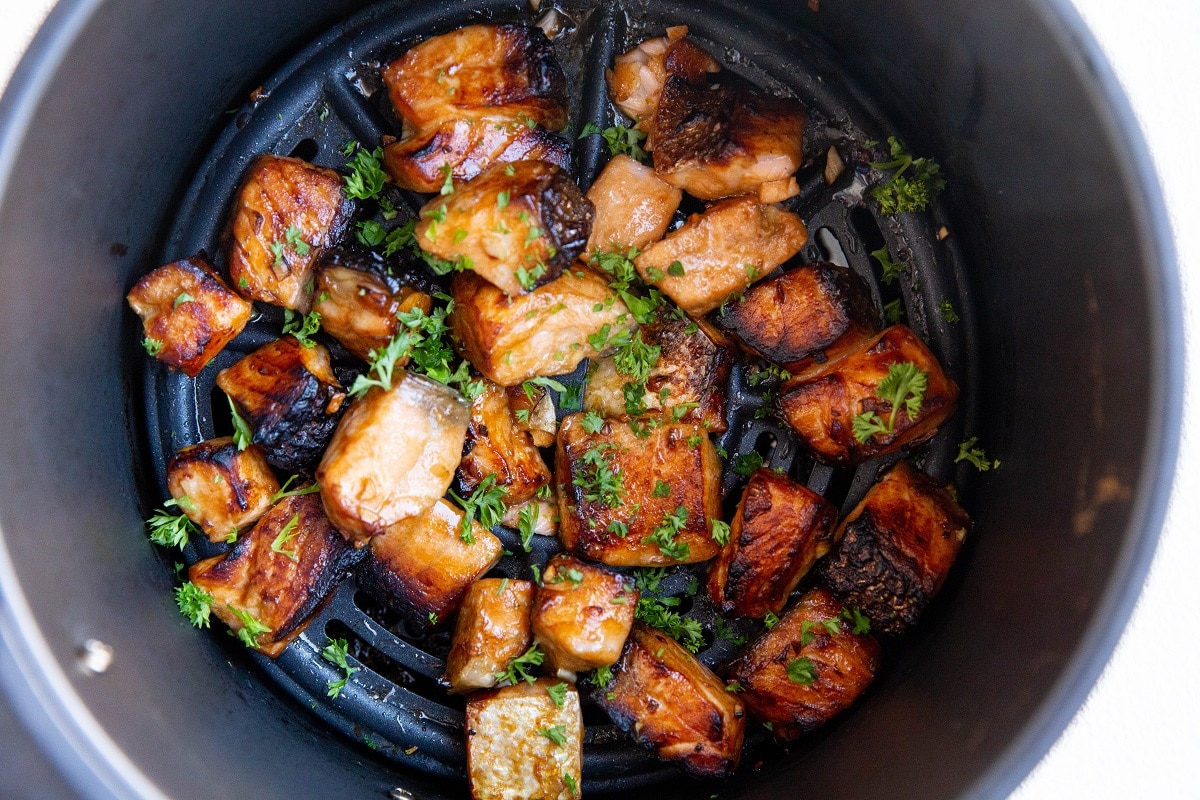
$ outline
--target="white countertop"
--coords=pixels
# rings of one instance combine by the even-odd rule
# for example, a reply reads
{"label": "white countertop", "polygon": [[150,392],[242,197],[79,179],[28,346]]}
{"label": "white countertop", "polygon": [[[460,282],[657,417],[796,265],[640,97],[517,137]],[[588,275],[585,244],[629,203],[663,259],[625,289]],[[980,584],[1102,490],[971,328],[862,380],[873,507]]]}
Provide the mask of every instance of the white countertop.
{"label": "white countertop", "polygon": [[[1169,798],[1200,797],[1200,786],[1193,775],[1200,748],[1200,640],[1194,618],[1200,607],[1200,463],[1200,424],[1191,416],[1195,392],[1186,404],[1179,468],[1165,530],[1141,600],[1113,658],[1087,702],[1061,739],[1013,796],[1018,800]],[[1200,88],[1200,3],[1195,0],[1074,0],[1126,88],[1155,157],[1176,232],[1189,342],[1200,334],[1200,301],[1196,270],[1200,270]],[[0,0],[0,82],[6,82],[22,50],[52,4],[44,0]],[[1188,386],[1200,386],[1200,368],[1194,358],[1188,366]]]}

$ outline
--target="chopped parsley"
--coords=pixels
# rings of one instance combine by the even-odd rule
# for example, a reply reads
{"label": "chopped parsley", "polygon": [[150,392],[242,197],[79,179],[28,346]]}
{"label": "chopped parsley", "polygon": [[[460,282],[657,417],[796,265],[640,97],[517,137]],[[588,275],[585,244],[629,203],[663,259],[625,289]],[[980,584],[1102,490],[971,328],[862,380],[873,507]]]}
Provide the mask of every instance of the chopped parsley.
{"label": "chopped parsley", "polygon": [[714,542],[722,546],[728,545],[730,538],[730,526],[722,520],[713,520],[711,527],[711,536]]}
{"label": "chopped parsley", "polygon": [[552,584],[564,583],[569,581],[574,586],[580,585],[584,579],[584,575],[581,570],[575,568],[559,569],[556,568],[554,576],[548,581]]}
{"label": "chopped parsley", "polygon": [[841,617],[852,625],[851,633],[857,635],[861,635],[869,633],[871,628],[870,621],[862,612],[858,607],[847,607],[841,613]]}
{"label": "chopped parsley", "polygon": [[145,337],[142,341],[142,345],[149,356],[157,356],[161,351],[164,345],[162,341],[149,337]]}
{"label": "chopped parsley", "polygon": [[680,600],[674,597],[662,598],[643,596],[638,600],[634,618],[665,633],[678,641],[691,652],[698,652],[705,644],[701,625],[698,620],[684,617],[671,609],[680,604]]}
{"label": "chopped parsley", "polygon": [[768,611],[763,618],[764,625],[767,630],[771,630],[779,623],[780,619],[774,612]]}
{"label": "chopped parsley", "polygon": [[817,676],[814,663],[809,658],[801,657],[789,662],[786,668],[787,677],[792,682],[804,685],[810,685],[815,682]]}
{"label": "chopped parsley", "polygon": [[462,506],[464,513],[460,526],[460,537],[466,544],[475,544],[475,539],[472,530],[472,522],[478,517],[480,523],[487,531],[499,524],[507,509],[503,499],[507,493],[506,487],[497,485],[497,478],[495,474],[489,474],[484,478],[467,499],[463,499],[452,491],[448,493]]}
{"label": "chopped parsley", "polygon": [[327,646],[322,650],[321,654],[324,659],[343,671],[343,677],[331,680],[327,683],[327,695],[331,698],[337,698],[347,685],[348,680],[359,668],[348,664],[348,643],[345,639],[333,638]]}
{"label": "chopped parsley", "polygon": [[676,541],[676,536],[685,527],[690,513],[685,506],[679,505],[675,511],[665,516],[662,522],[657,525],[651,534],[643,539],[643,543],[652,543],[657,544],[662,554],[679,561],[685,561],[690,555],[690,546],[685,542]]}
{"label": "chopped parsley", "polygon": [[170,514],[164,509],[174,507],[184,510],[190,508],[194,513],[195,507],[186,496],[166,501],[163,505],[163,509],[158,510],[147,522],[151,541],[161,546],[168,547],[176,546],[182,549],[187,545],[189,534],[199,532],[197,526],[183,513],[176,515]]}
{"label": "chopped parsley", "polygon": [[746,643],[747,637],[737,633],[733,626],[722,617],[718,615],[714,619],[714,636],[718,639],[728,641],[735,646],[740,646]]}
{"label": "chopped parsley", "polygon": [[298,479],[298,475],[291,475],[285,482],[277,492],[272,495],[269,502],[273,505],[286,498],[310,494],[318,492],[320,488],[316,482],[304,487],[295,489],[289,489],[290,485]]}
{"label": "chopped parsley", "polygon": [[895,324],[900,321],[904,312],[902,307],[901,300],[897,299],[885,304],[883,310],[883,314],[886,321],[890,324]]}
{"label": "chopped parsley", "polygon": [[942,300],[939,306],[939,310],[942,317],[947,323],[953,324],[959,322],[960,318],[952,304],[949,300]]}
{"label": "chopped parsley", "polygon": [[539,263],[532,268],[527,270],[524,266],[518,266],[514,274],[521,286],[527,291],[531,291],[536,287],[538,280],[546,274],[547,270],[545,264]]}
{"label": "chopped parsley", "polygon": [[614,447],[610,444],[601,444],[589,448],[580,456],[578,469],[572,483],[583,491],[583,499],[588,502],[602,502],[612,509],[623,504],[622,496],[624,492],[623,473],[619,470],[614,470],[604,454],[605,450]]}
{"label": "chopped parsley", "polygon": [[731,467],[735,473],[745,478],[751,477],[753,473],[763,466],[764,460],[760,452],[752,450],[749,452],[735,456],[732,460]]}
{"label": "chopped parsley", "polygon": [[870,253],[883,266],[882,281],[886,284],[891,284],[900,277],[907,268],[906,264],[892,261],[888,247],[884,246]]}
{"label": "chopped parsley", "polygon": [[211,608],[215,601],[212,595],[193,583],[189,581],[175,589],[176,602],[180,611],[195,628],[209,627]]}
{"label": "chopped parsley", "polygon": [[261,622],[248,612],[231,606],[227,606],[241,624],[241,628],[236,633],[237,637],[248,647],[254,648],[258,647],[258,637],[263,634],[269,633],[273,630]]}
{"label": "chopped parsley", "polygon": [[444,179],[443,184],[440,189],[440,193],[443,197],[454,193],[453,170],[448,162],[439,168],[439,172],[443,175]]}
{"label": "chopped parsley", "polygon": [[871,162],[870,167],[879,170],[895,170],[886,181],[872,189],[872,195],[880,205],[880,209],[884,214],[893,215],[898,213],[923,210],[944,189],[946,181],[937,162],[930,158],[914,158],[895,137],[888,137],[891,160],[884,162]]}
{"label": "chopped parsley", "polygon": [[966,461],[972,464],[980,471],[986,471],[1000,468],[1001,463],[999,459],[989,460],[983,448],[977,447],[978,437],[972,437],[959,444],[959,451],[955,459],[955,463]]}
{"label": "chopped parsley", "polygon": [[641,145],[646,139],[645,132],[620,125],[616,125],[602,130],[600,134],[606,143],[611,155],[625,154],[639,161],[643,161],[647,154]]}
{"label": "chopped parsley", "polygon": [[888,435],[894,432],[896,417],[902,404],[910,421],[915,419],[920,412],[927,387],[928,373],[922,371],[911,361],[891,363],[887,376],[877,384],[874,391],[876,396],[890,405],[892,412],[885,423],[874,410],[854,416],[852,433],[859,442],[864,443],[877,433]]}
{"label": "chopped parsley", "polygon": [[685,275],[684,267],[680,261],[676,260],[669,265],[667,269],[667,274],[677,277],[681,277]]}
{"label": "chopped parsley", "polygon": [[384,242],[387,236],[387,231],[380,223],[373,220],[365,220],[357,223],[355,236],[360,243],[368,247],[375,247]]}
{"label": "chopped parsley", "polygon": [[841,631],[841,623],[839,619],[826,619],[828,620],[818,621],[806,620],[802,621],[800,642],[801,646],[806,646],[814,640],[815,636],[811,629],[820,627],[827,631],[830,635],[835,635]]}
{"label": "chopped parsley", "polygon": [[380,146],[369,152],[356,142],[350,142],[342,151],[347,156],[353,155],[347,165],[351,172],[344,179],[345,193],[348,198],[366,200],[376,198],[382,190],[386,181],[386,175],[381,167],[383,152]]}
{"label": "chopped parsley", "polygon": [[252,443],[254,433],[248,422],[244,419],[238,410],[231,396],[226,395],[229,405],[233,425],[234,429],[233,438],[235,445],[239,451],[244,451]]}
{"label": "chopped parsley", "polygon": [[671,494],[671,488],[669,484],[661,480],[656,480],[655,486],[652,493],[653,496],[659,498],[668,498]]}
{"label": "chopped parsley", "polygon": [[522,680],[532,683],[536,681],[536,676],[530,671],[533,667],[541,665],[544,660],[544,654],[535,642],[526,652],[511,661],[505,670],[494,674],[497,683],[517,684]]}
{"label": "chopped parsley", "polygon": [[547,728],[538,729],[537,733],[542,736],[548,739],[559,747],[565,747],[567,741],[566,736],[566,725],[558,725]]}
{"label": "chopped parsley", "polygon": [[292,334],[303,347],[312,348],[317,344],[311,338],[321,327],[321,314],[314,310],[302,316],[291,309],[285,309],[284,314],[283,334]]}
{"label": "chopped parsley", "polygon": [[280,531],[272,542],[271,549],[273,552],[281,554],[287,557],[294,562],[299,561],[295,550],[285,550],[284,546],[299,535],[299,511],[290,518],[290,519]]}
{"label": "chopped parsley", "polygon": [[177,308],[185,302],[193,302],[195,299],[189,292],[182,292],[176,296],[173,302],[173,308]]}
{"label": "chopped parsley", "polygon": [[546,691],[557,708],[563,708],[568,688],[568,684],[564,683],[560,683],[555,685],[546,687]]}
{"label": "chopped parsley", "polygon": [[522,548],[528,553],[531,549],[531,545],[540,514],[540,505],[536,502],[531,502],[524,505],[519,512],[518,527]]}
{"label": "chopped parsley", "polygon": [[562,775],[563,781],[571,793],[572,797],[576,797],[579,796],[579,792],[577,782],[575,778],[570,773],[564,772]]}
{"label": "chopped parsley", "polygon": [[587,411],[580,419],[580,425],[585,432],[592,434],[598,433],[602,428],[605,422],[604,418],[594,411]]}

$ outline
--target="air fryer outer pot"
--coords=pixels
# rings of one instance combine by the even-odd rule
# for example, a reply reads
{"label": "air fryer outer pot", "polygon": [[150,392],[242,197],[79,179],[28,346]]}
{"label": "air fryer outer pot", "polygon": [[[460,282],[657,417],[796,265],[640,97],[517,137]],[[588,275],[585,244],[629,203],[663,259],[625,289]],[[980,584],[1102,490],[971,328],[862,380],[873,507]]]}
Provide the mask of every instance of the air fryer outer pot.
{"label": "air fryer outer pot", "polygon": [[[736,31],[778,39],[803,26],[825,39],[852,77],[900,125],[914,151],[936,154],[951,178],[948,196],[981,329],[981,439],[1005,464],[972,484],[967,500],[979,530],[938,607],[867,702],[827,731],[801,743],[783,766],[745,775],[721,790],[722,797],[1002,797],[1020,781],[1073,715],[1115,645],[1146,571],[1166,504],[1181,415],[1182,334],[1173,255],[1152,168],[1115,82],[1069,5],[1059,0],[826,1],[815,14],[805,3],[717,1]],[[314,717],[261,682],[225,637],[196,634],[173,609],[171,571],[145,539],[140,498],[154,496],[140,468],[133,322],[121,298],[137,276],[153,266],[174,204],[234,103],[301,46],[362,5],[347,1],[64,0],[51,14],[0,104],[0,594],[0,674],[7,696],[41,747],[83,796],[203,798],[382,797],[397,785],[424,799],[452,794],[328,733]],[[104,675],[88,675],[76,665],[80,645],[93,637],[113,646],[116,660]],[[681,780],[652,790],[657,798],[694,796],[699,788]],[[400,3],[411,14],[435,13],[444,3]]]}

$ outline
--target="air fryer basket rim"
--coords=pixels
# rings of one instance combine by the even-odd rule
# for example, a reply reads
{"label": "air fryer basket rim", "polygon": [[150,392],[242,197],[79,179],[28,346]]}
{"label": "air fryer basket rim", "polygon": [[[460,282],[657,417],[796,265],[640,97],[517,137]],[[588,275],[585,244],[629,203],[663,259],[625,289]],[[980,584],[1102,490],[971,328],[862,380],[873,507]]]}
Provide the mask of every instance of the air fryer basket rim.
{"label": "air fryer basket rim", "polygon": [[[1148,266],[1143,278],[1152,312],[1148,353],[1152,374],[1149,407],[1154,410],[1144,446],[1145,462],[1135,492],[1128,529],[1086,633],[1055,684],[1018,735],[967,792],[972,796],[1001,797],[1013,790],[1052,745],[1083,702],[1112,653],[1132,611],[1152,559],[1166,511],[1177,454],[1183,402],[1183,360],[1182,305],[1171,232],[1155,169],[1135,118],[1117,80],[1079,15],[1067,0],[1040,0],[1033,3],[1074,63],[1076,77],[1098,107],[1106,110],[1110,145],[1121,156],[1119,182],[1133,201],[1139,242]],[[0,655],[0,681],[30,732],[79,790],[90,796],[162,797],[98,724],[76,693],[42,635],[0,535],[0,637],[7,652]],[[18,66],[0,102],[0,198],[5,195],[20,143],[57,67],[104,0],[62,0],[54,8]]]}

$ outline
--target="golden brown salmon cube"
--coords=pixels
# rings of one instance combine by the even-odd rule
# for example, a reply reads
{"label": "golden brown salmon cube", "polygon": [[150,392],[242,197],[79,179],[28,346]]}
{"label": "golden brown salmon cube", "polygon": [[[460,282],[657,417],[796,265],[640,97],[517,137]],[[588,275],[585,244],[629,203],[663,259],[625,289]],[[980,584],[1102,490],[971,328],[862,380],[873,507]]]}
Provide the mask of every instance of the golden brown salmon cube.
{"label": "golden brown salmon cube", "polygon": [[542,585],[538,587],[532,610],[532,628],[534,637],[546,655],[546,664],[560,675],[594,669],[615,663],[620,656],[632,626],[639,595],[630,579],[564,553],[551,558],[542,575]]}
{"label": "golden brown salmon cube", "polygon": [[190,581],[214,597],[212,612],[232,629],[244,643],[271,657],[277,657],[300,632],[336,586],[358,560],[358,555],[330,525],[315,493],[282,499],[226,553],[199,562],[188,569]]}
{"label": "golden brown salmon cube", "polygon": [[900,461],[871,489],[857,507],[844,519],[837,533],[838,544],[818,569],[824,584],[847,605],[857,607],[870,618],[873,628],[886,633],[899,633],[915,623],[924,608],[941,587],[971,526],[971,520],[947,490],[904,461]]}
{"label": "golden brown salmon cube", "polygon": [[[785,384],[778,403],[784,418],[819,460],[837,465],[851,465],[925,441],[955,412],[959,387],[945,374],[936,358],[916,334],[903,325],[896,325],[861,344],[857,349],[821,370]],[[923,382],[926,388],[918,393],[912,387]]]}
{"label": "golden brown salmon cube", "polygon": [[818,559],[828,552],[833,543],[833,532],[837,519],[837,509],[820,495],[767,469],[759,469],[750,477],[729,528],[729,539],[710,568],[707,586],[709,594],[719,612],[739,617],[761,618],[769,612],[778,614],[783,608],[790,593]]}
{"label": "golden brown salmon cube", "polygon": [[476,120],[471,119],[455,119],[418,133],[402,141],[386,143],[383,149],[383,167],[398,186],[422,193],[438,193],[446,186],[455,187],[474,178],[493,165],[527,160],[548,162],[568,171],[571,165],[571,149],[566,140],[539,127],[530,128],[525,122],[515,119]]}
{"label": "golden brown salmon cube", "polygon": [[483,392],[472,402],[465,447],[466,451],[458,470],[458,480],[465,492],[472,492],[490,475],[495,477],[495,484],[506,489],[505,503],[509,505],[519,504],[533,498],[541,487],[550,484],[550,472],[527,430],[518,425],[511,409],[507,391],[494,383],[486,382]]}
{"label": "golden brown salmon cube", "polygon": [[583,723],[578,694],[574,686],[559,680],[542,678],[533,683],[523,683],[473,695],[468,699],[465,720],[468,777],[473,800],[574,800],[581,796]]}
{"label": "golden brown salmon cube", "polygon": [[531,644],[530,614],[535,586],[529,581],[491,578],[478,580],[469,587],[460,607],[446,666],[446,677],[452,694],[494,687],[497,683],[496,673],[504,671],[510,662],[525,652]]}
{"label": "golden brown salmon cube", "polygon": [[520,385],[506,387],[510,408],[519,427],[529,432],[535,447],[552,447],[556,440],[558,425],[554,401],[544,387],[531,383],[524,383]]}
{"label": "golden brown salmon cube", "polygon": [[[649,412],[663,411],[671,420],[700,423],[710,434],[726,431],[725,406],[726,387],[735,357],[735,349],[726,337],[707,323],[668,318],[639,327],[646,345],[660,348],[659,358],[650,371],[640,403]],[[627,418],[629,410],[624,388],[629,378],[618,370],[612,357],[595,361],[585,392],[584,408],[608,417]]]}
{"label": "golden brown salmon cube", "polygon": [[[419,308],[427,314],[432,308],[432,297],[402,285],[397,292],[379,275],[353,267],[324,263],[317,269],[316,294],[312,308],[320,314],[322,330],[335,338],[353,354],[364,360],[370,360],[372,351],[383,350],[398,330],[399,322],[397,315]],[[402,366],[408,362],[405,358],[396,362]]]}
{"label": "golden brown salmon cube", "polygon": [[782,367],[797,377],[819,369],[859,347],[879,331],[878,317],[865,284],[852,270],[826,262],[804,265],[769,278],[749,289],[739,302],[726,305],[716,319],[718,325],[735,336],[748,350]]}
{"label": "golden brown salmon cube", "polygon": [[565,171],[555,165],[538,161],[523,161],[491,167],[469,182],[456,187],[451,194],[433,198],[421,211],[415,232],[420,248],[445,260],[464,265],[509,295],[523,294],[558,277],[585,249],[595,208]]}
{"label": "golden brown salmon cube", "polygon": [[368,558],[359,572],[360,585],[411,620],[436,624],[447,621],[460,606],[469,587],[495,565],[501,557],[503,546],[499,539],[475,520],[464,526],[464,513],[448,501],[439,499],[427,512],[394,524],[382,534],[371,538]]}
{"label": "golden brown salmon cube", "polygon": [[310,306],[314,265],[324,250],[342,238],[350,223],[354,204],[344,195],[342,177],[336,172],[295,158],[261,154],[250,163],[232,206],[227,232],[230,277],[238,292],[248,298],[305,312]]}
{"label": "golden brown salmon cube", "polygon": [[225,437],[205,441],[180,450],[168,462],[167,483],[171,493],[187,516],[201,528],[211,541],[232,541],[241,529],[253,524],[270,509],[273,495],[281,489],[260,448],[254,444],[239,452],[232,438]]}
{"label": "golden brown salmon cube", "polygon": [[663,760],[672,762],[694,777],[706,778],[727,776],[735,770],[739,762],[745,729],[744,706],[737,696],[725,690],[727,685],[670,636],[639,623],[634,625],[624,652],[613,671],[613,680],[598,693],[597,701],[617,726],[633,736],[637,742]]}
{"label": "golden brown salmon cube", "polygon": [[572,371],[583,359],[597,355],[605,349],[609,340],[636,325],[625,306],[602,278],[591,271],[572,267],[558,278],[528,294],[510,297],[481,277],[471,272],[460,273],[453,279],[451,291],[455,304],[450,321],[463,356],[485,376],[503,386],[514,386],[533,377],[564,374]]}
{"label": "golden brown salmon cube", "polygon": [[778,202],[800,191],[792,177],[804,162],[802,140],[806,117],[802,106],[793,99],[770,96],[734,77],[714,86],[707,81],[695,83],[678,74],[668,76],[660,95],[653,126],[655,171],[661,179],[699,199],[708,200],[751,194]]}
{"label": "golden brown salmon cube", "polygon": [[647,282],[655,284],[687,313],[699,317],[718,307],[736,293],[741,292],[799,252],[807,240],[807,230],[798,216],[775,206],[761,205],[755,197],[742,197],[723,201],[712,206],[702,214],[694,215],[680,228],[646,249],[635,261],[638,271]]}
{"label": "golden brown salmon cube", "polygon": [[856,616],[820,587],[811,590],[770,629],[762,634],[726,671],[730,681],[743,689],[739,695],[755,719],[769,724],[774,734],[781,739],[790,740],[814,729],[849,707],[873,680],[880,664],[880,647],[868,633],[869,626],[861,616]]}
{"label": "golden brown salmon cube", "polygon": [[285,471],[297,472],[310,470],[330,440],[337,425],[346,395],[332,370],[328,349],[319,344],[305,348],[294,336],[287,335],[254,351],[217,375],[216,383],[231,399],[254,431],[253,441],[262,447],[269,463]]}
{"label": "golden brown salmon cube", "polygon": [[618,154],[611,159],[587,192],[587,197],[595,206],[595,217],[587,249],[589,254],[599,251],[627,251],[630,247],[641,249],[663,237],[682,198],[682,191],[659,179],[652,168],[644,165],[624,154]]}
{"label": "golden brown salmon cube", "polygon": [[243,330],[252,312],[252,304],[230,290],[203,255],[170,263],[145,275],[127,295],[127,302],[143,321],[144,345],[148,352],[164,363],[194,377],[231,341]]}
{"label": "golden brown salmon cube", "polygon": [[382,69],[382,77],[395,110],[413,129],[422,130],[449,120],[464,119],[482,120],[500,117],[559,131],[567,124],[566,78],[554,55],[552,45],[541,30],[529,25],[470,25],[422,42]]}
{"label": "golden brown salmon cube", "polygon": [[628,421],[596,420],[577,413],[564,419],[560,428],[555,467],[555,479],[560,511],[560,537],[566,551],[614,566],[659,566],[701,562],[716,556],[720,547],[711,537],[710,521],[720,519],[720,459],[701,425],[671,422],[659,414]]}
{"label": "golden brown salmon cube", "polygon": [[325,507],[335,525],[355,546],[363,546],[371,536],[382,533],[401,520],[423,517],[448,490],[461,456],[469,414],[464,398],[447,386],[415,373],[395,370],[390,390],[375,386],[351,405],[330,441],[316,473]]}

